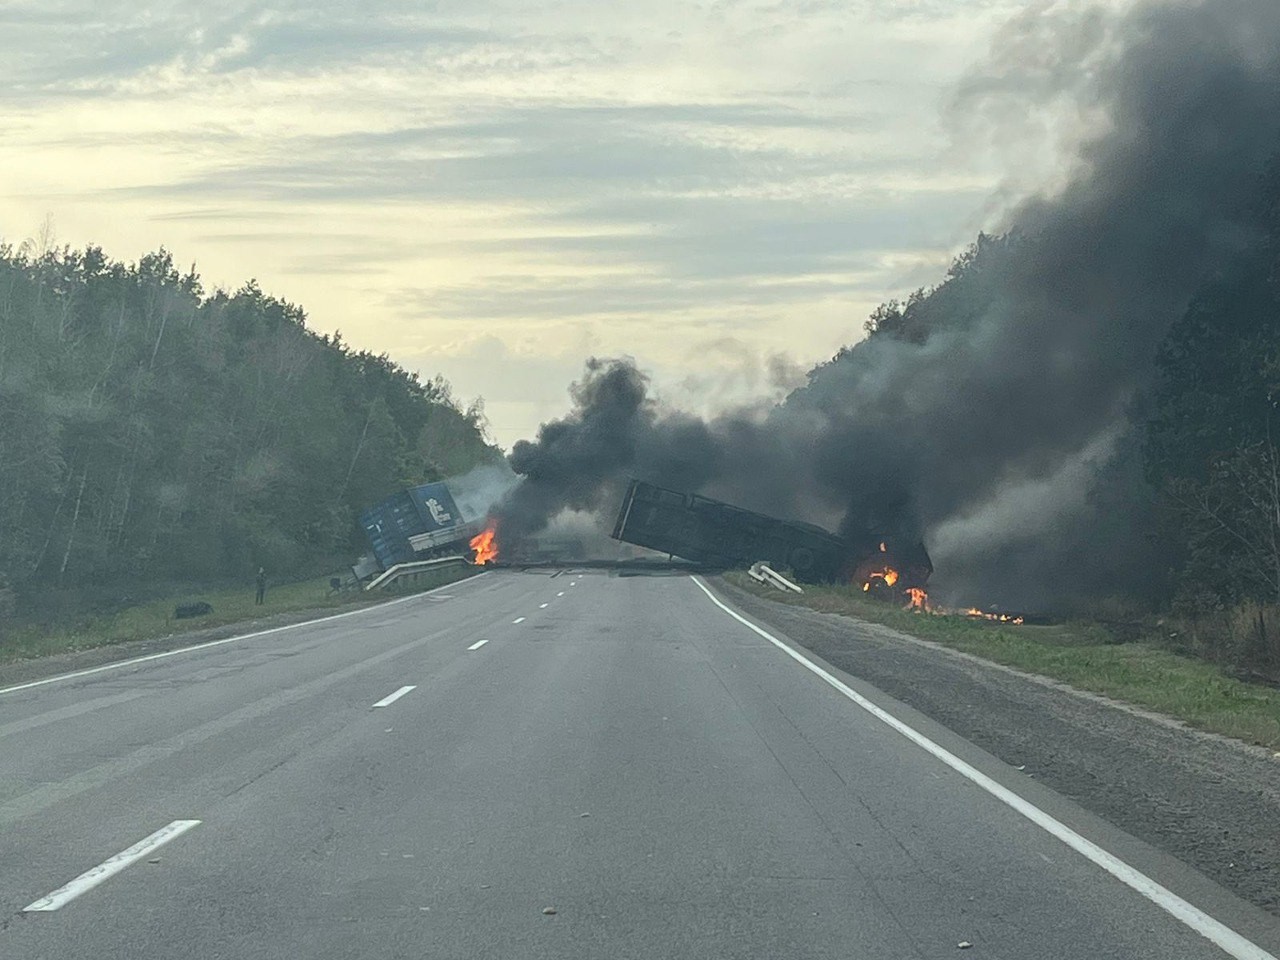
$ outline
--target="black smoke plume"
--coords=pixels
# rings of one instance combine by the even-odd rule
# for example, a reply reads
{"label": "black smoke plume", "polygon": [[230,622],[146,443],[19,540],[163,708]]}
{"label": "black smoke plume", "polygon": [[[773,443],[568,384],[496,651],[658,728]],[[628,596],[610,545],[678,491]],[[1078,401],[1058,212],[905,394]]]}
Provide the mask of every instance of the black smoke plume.
{"label": "black smoke plume", "polygon": [[1280,4],[1272,0],[1214,0],[1202,3],[1144,2],[1118,13],[1087,7],[1037,7],[1006,28],[986,66],[962,84],[952,111],[967,117],[1038,116],[1071,104],[1093,132],[1081,138],[1059,187],[1019,202],[1005,217],[996,240],[983,240],[929,296],[881,323],[879,332],[809,372],[808,383],[771,410],[702,420],[656,407],[641,372],[629,360],[593,361],[573,391],[574,411],[513,448],[512,467],[526,478],[501,510],[505,527],[515,536],[534,532],[564,507],[611,512],[619,482],[632,473],[675,488],[704,491],[754,509],[856,532],[871,529],[924,537],[934,551],[939,583],[1007,603],[1040,603],[1082,581],[1073,574],[1134,532],[1116,518],[1132,515],[1124,504],[1105,510],[1086,491],[1100,475],[1137,485],[1136,471],[1115,466],[1117,454],[1133,447],[1128,424],[1150,378],[1156,346],[1197,288],[1255,235],[1254,207],[1261,171],[1280,145]]}

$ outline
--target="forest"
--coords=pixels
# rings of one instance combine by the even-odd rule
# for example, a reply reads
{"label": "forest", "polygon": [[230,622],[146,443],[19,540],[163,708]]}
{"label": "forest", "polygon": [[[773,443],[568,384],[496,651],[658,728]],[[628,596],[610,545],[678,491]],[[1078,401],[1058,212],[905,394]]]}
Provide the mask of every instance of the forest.
{"label": "forest", "polygon": [[129,264],[112,260],[99,247],[39,251],[0,245],[0,617],[121,604],[190,584],[251,582],[259,565],[276,581],[339,569],[365,548],[356,519],[362,509],[402,486],[443,478],[502,457],[486,439],[480,403],[464,409],[441,377],[425,381],[389,359],[308,329],[303,308],[266,294],[253,280],[234,292],[205,290],[194,267],[184,273],[164,248]]}

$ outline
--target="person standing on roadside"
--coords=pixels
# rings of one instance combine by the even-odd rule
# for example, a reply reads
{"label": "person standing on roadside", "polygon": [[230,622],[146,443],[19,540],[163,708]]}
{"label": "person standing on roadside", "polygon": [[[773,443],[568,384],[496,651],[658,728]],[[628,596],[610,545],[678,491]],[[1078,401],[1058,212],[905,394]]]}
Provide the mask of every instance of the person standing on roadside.
{"label": "person standing on roadside", "polygon": [[260,605],[264,604],[266,585],[266,576],[264,567],[259,567],[256,577],[256,595],[255,604]]}

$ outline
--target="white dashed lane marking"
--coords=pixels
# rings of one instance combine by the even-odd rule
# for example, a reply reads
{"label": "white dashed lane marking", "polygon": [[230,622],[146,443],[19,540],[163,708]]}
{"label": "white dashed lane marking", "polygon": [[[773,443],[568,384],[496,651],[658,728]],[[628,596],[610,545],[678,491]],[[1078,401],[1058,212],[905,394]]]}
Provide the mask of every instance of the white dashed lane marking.
{"label": "white dashed lane marking", "polygon": [[379,701],[373,704],[373,708],[380,708],[385,707],[393,703],[411,691],[416,689],[416,685],[406,685]]}

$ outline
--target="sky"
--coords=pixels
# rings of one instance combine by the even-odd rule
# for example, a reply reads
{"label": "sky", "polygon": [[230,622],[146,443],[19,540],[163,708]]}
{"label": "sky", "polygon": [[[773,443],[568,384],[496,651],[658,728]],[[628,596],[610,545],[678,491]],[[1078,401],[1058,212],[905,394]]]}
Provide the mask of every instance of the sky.
{"label": "sky", "polygon": [[389,356],[426,377],[443,373],[463,401],[483,396],[493,440],[508,448],[569,407],[567,390],[589,356],[634,356],[663,400],[702,415],[731,404],[780,396],[808,367],[862,336],[862,324],[876,304],[941,278],[951,257],[997,217],[1000,201],[1049,163],[1036,149],[996,149],[949,107],[957,83],[982,61],[1001,25],[1028,3],[1006,0],[832,0],[603,3],[593,0],[339,3],[113,3],[0,0],[0,240],[101,245],[111,257],[131,261],[163,245],[213,287],[236,288],[254,277],[266,292],[304,306],[311,328]]}

